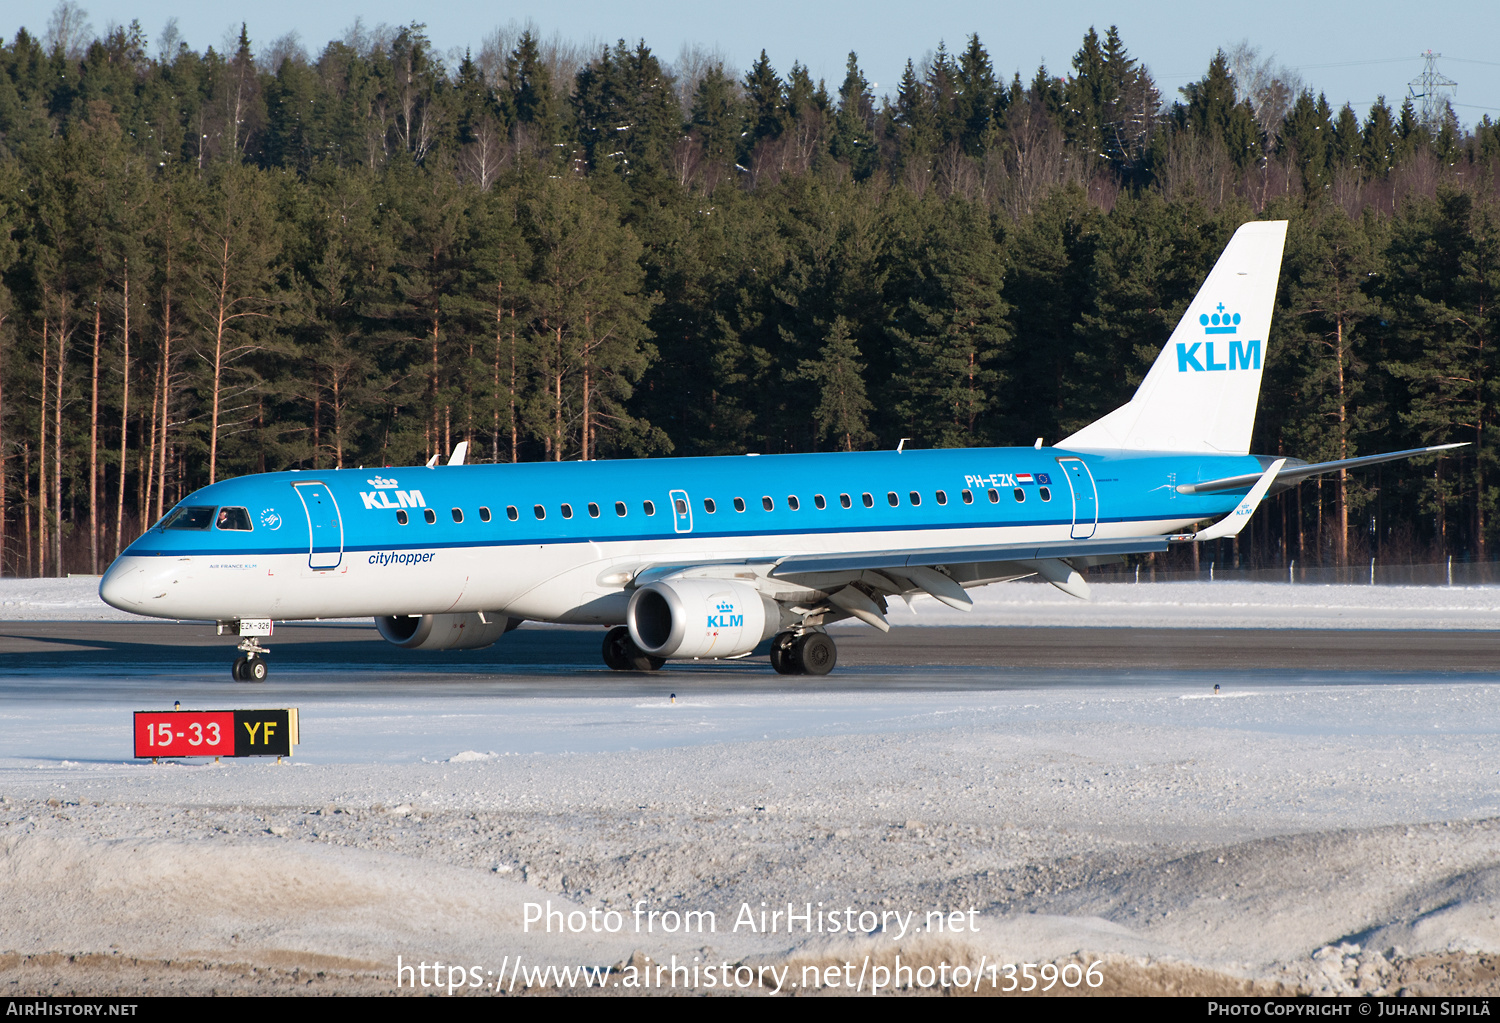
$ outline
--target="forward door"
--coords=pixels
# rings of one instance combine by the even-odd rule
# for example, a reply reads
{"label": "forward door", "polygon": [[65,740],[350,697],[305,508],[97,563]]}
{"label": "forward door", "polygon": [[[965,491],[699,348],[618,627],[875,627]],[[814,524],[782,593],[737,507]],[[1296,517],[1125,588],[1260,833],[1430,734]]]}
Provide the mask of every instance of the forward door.
{"label": "forward door", "polygon": [[343,548],[343,531],[341,517],[337,504],[327,486],[321,482],[295,483],[294,487],[303,505],[307,516],[310,540],[308,563],[310,569],[322,571],[336,568],[341,564]]}

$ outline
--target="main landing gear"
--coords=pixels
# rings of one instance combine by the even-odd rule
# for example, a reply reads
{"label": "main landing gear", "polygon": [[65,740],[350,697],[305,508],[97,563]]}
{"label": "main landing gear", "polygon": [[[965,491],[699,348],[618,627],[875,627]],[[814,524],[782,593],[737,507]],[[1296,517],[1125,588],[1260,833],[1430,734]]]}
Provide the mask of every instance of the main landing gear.
{"label": "main landing gear", "polygon": [[603,642],[603,660],[610,669],[617,671],[657,671],[665,663],[665,659],[650,655],[640,650],[630,636],[628,628],[624,626],[616,626],[608,631]]}
{"label": "main landing gear", "polygon": [[774,669],[781,674],[827,675],[835,667],[837,660],[836,644],[825,632],[806,632],[799,636],[793,632],[788,631],[777,634],[771,641],[770,660]]}

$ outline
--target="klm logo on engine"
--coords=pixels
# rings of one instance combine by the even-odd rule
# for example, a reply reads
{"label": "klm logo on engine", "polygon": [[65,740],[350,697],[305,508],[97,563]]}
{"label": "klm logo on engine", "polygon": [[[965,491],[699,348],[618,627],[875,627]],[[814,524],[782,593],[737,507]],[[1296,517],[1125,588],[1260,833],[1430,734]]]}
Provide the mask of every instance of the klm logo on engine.
{"label": "klm logo on engine", "polygon": [[[377,489],[373,492],[360,492],[365,509],[426,508],[425,501],[420,491],[395,489],[400,485],[394,478],[383,478],[378,476],[366,482]],[[396,498],[392,502],[392,494]]]}
{"label": "klm logo on engine", "polygon": [[706,628],[738,628],[744,625],[744,614],[733,614],[734,606],[731,602],[721,601],[717,606],[717,614],[707,615]]}
{"label": "klm logo on engine", "polygon": [[[1209,340],[1192,343],[1178,342],[1176,348],[1179,372],[1227,371],[1261,369],[1262,353],[1262,341],[1258,339],[1243,341],[1227,340],[1227,348],[1221,347],[1216,355],[1215,344],[1225,346],[1226,342]],[[1239,313],[1227,314],[1221,302],[1213,314],[1200,314],[1199,321],[1206,335],[1236,335],[1242,318]]]}

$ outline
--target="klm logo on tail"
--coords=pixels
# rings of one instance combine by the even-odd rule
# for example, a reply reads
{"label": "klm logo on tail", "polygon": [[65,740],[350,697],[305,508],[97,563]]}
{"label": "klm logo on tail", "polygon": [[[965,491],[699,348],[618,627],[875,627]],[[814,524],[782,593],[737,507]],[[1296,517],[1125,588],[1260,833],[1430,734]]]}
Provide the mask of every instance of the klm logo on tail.
{"label": "klm logo on tail", "polygon": [[[1219,361],[1215,354],[1215,341],[1209,340],[1191,343],[1177,342],[1176,347],[1178,373],[1261,369],[1261,339],[1246,341],[1230,340],[1227,347],[1227,361]],[[1222,301],[1213,314],[1200,314],[1199,319],[1206,335],[1235,335],[1242,320],[1240,313],[1226,314]]]}

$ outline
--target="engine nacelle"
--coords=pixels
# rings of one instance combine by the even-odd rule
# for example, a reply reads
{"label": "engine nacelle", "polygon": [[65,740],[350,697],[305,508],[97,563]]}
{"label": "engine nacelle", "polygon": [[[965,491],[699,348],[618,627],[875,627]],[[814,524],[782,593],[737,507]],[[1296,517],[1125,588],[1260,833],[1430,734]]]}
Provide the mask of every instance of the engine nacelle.
{"label": "engine nacelle", "polygon": [[747,583],[710,579],[678,579],[651,583],[633,593],[625,619],[632,639],[643,652],[662,658],[729,657],[747,653],[780,629],[780,607]]}
{"label": "engine nacelle", "polygon": [[503,635],[517,627],[523,620],[495,612],[485,612],[486,623],[478,613],[450,614],[429,614],[418,616],[381,616],[375,618],[377,629],[386,641],[402,648],[431,651],[480,649],[491,645]]}

